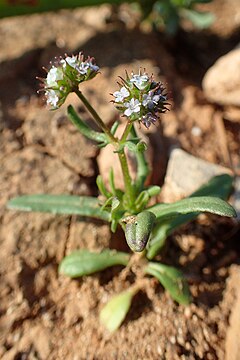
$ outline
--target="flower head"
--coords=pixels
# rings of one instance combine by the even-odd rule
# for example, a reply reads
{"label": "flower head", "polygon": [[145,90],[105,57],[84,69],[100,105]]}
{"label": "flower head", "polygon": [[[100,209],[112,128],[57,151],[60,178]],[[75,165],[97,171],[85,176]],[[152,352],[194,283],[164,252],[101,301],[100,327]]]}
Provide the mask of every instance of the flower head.
{"label": "flower head", "polygon": [[114,98],[113,102],[115,103],[118,110],[131,121],[140,121],[147,128],[156,123],[159,118],[160,113],[164,113],[168,110],[167,105],[167,93],[162,83],[153,81],[153,76],[149,77],[145,70],[142,74],[141,68],[138,74],[132,73],[130,78],[126,72],[126,79],[120,78],[122,82],[119,82],[120,90],[113,93]]}
{"label": "flower head", "polygon": [[55,60],[50,69],[47,73],[47,77],[45,79],[41,79],[43,83],[43,90],[45,94],[47,102],[53,109],[59,108],[65,101],[67,96],[70,92],[74,92],[78,87],[81,82],[89,80],[96,76],[100,68],[95,64],[94,58],[89,57],[84,59],[84,54],[80,53],[75,56],[65,56],[65,58],[59,57],[61,58]]}

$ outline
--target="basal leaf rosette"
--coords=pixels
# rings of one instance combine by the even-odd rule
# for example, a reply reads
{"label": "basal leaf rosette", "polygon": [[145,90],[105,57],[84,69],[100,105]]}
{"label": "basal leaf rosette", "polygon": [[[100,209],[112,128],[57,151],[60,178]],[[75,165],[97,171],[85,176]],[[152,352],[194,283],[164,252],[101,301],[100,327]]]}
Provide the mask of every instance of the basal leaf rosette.
{"label": "basal leaf rosette", "polygon": [[131,78],[126,71],[126,79],[120,78],[121,80],[118,84],[120,88],[112,94],[114,98],[113,102],[118,110],[131,121],[140,121],[147,128],[156,123],[159,118],[161,113],[164,113],[168,110],[167,105],[169,105],[167,101],[167,93],[165,88],[161,82],[155,82],[152,76],[148,76],[148,74],[140,69],[138,74],[131,73]]}
{"label": "basal leaf rosette", "polygon": [[41,90],[45,93],[47,104],[49,104],[53,110],[57,109],[65,102],[66,98],[70,92],[74,92],[78,87],[81,82],[89,80],[96,76],[99,71],[99,67],[95,63],[95,59],[92,57],[88,57],[84,59],[84,54],[80,53],[77,55],[67,56],[67,55],[63,58],[55,58],[54,62],[50,62],[51,66],[50,70],[46,70],[47,72],[47,77],[44,79],[39,79],[43,82],[43,87]]}

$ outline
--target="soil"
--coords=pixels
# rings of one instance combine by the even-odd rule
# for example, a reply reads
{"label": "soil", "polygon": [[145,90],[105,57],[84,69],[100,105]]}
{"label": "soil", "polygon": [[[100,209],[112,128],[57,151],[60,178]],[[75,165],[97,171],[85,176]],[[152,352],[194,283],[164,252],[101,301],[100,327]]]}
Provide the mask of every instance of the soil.
{"label": "soil", "polygon": [[[96,275],[73,281],[57,274],[57,267],[64,255],[77,248],[100,250],[107,246],[128,252],[122,233],[111,234],[107,225],[99,221],[86,220],[72,216],[57,216],[45,214],[15,212],[6,209],[5,204],[13,196],[41,192],[61,194],[97,195],[95,180],[98,173],[97,161],[99,149],[80,135],[66,118],[66,106],[70,103],[76,105],[87,122],[90,116],[79,106],[75,96],[69,96],[66,104],[57,112],[49,112],[36,92],[38,85],[35,76],[44,76],[43,68],[55,55],[76,53],[80,50],[95,57],[101,68],[101,76],[83,86],[83,91],[97,107],[107,123],[113,122],[117,114],[110,102],[110,93],[115,91],[117,75],[124,75],[125,69],[137,71],[139,66],[145,67],[149,73],[153,72],[165,82],[172,94],[172,110],[162,117],[162,121],[155,131],[165,148],[165,159],[160,176],[153,176],[155,183],[162,185],[167,164],[167,157],[172,146],[180,146],[192,154],[214,163],[232,167],[237,173],[240,167],[239,152],[240,117],[233,121],[225,115],[234,110],[208,103],[201,89],[201,81],[205,72],[219,56],[228,52],[240,42],[239,23],[240,4],[238,0],[216,0],[206,6],[217,15],[217,21],[210,29],[203,31],[187,28],[179,32],[175,38],[166,37],[163,33],[147,32],[111,20],[111,7],[104,6],[0,20],[0,162],[1,166],[0,179],[0,244],[1,299],[0,308],[0,356],[2,360],[89,359],[225,359],[227,334],[236,331],[228,324],[236,295],[236,281],[239,277],[240,266],[239,228],[236,222],[212,216],[202,216],[196,221],[183,227],[170,237],[163,261],[177,266],[183,269],[189,281],[194,302],[188,307],[178,306],[156,281],[149,279],[145,292],[140,292],[134,299],[132,307],[119,331],[110,336],[98,323],[98,312],[112,295],[128,287],[131,280],[123,281],[120,267],[109,269]],[[220,131],[215,121],[218,116],[225,131]]]}

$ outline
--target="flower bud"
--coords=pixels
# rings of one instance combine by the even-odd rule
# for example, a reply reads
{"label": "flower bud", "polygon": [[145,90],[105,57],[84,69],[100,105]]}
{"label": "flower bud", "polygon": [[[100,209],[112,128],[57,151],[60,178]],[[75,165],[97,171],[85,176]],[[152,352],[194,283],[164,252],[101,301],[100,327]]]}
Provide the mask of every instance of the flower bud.
{"label": "flower bud", "polygon": [[129,216],[122,221],[126,222],[126,227],[125,232],[126,240],[130,248],[135,252],[140,252],[144,250],[150,237],[153,226],[156,218],[154,214],[149,211],[144,211],[135,216]]}

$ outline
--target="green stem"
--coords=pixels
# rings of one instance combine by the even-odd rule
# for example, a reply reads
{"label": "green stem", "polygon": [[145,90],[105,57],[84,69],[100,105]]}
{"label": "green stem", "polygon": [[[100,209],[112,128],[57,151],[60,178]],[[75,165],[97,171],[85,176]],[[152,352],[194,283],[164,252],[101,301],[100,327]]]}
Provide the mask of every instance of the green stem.
{"label": "green stem", "polygon": [[[136,153],[137,167],[137,172],[136,183],[137,191],[139,192],[143,190],[144,186],[144,184],[149,173],[150,172],[148,164],[146,160],[145,155],[143,152],[138,152]],[[133,137],[137,137],[137,134],[134,125],[133,125],[131,129],[131,132]]]}
{"label": "green stem", "polygon": [[128,122],[125,128],[121,138],[121,142],[124,143],[126,141],[129,134],[132,128],[132,124],[133,126],[132,122]]}
{"label": "green stem", "polygon": [[100,117],[95,110],[90,104],[79,89],[75,89],[75,92],[76,94],[86,107],[93,117],[93,118],[95,122],[103,131],[108,137],[110,141],[113,145],[116,145],[117,141],[113,135],[111,133],[109,128],[108,128]]}
{"label": "green stem", "polygon": [[132,184],[132,180],[129,173],[128,165],[126,156],[123,150],[122,152],[118,153],[119,158],[122,170],[123,175],[127,201],[131,210],[134,210],[135,196],[135,192],[134,188]]}

